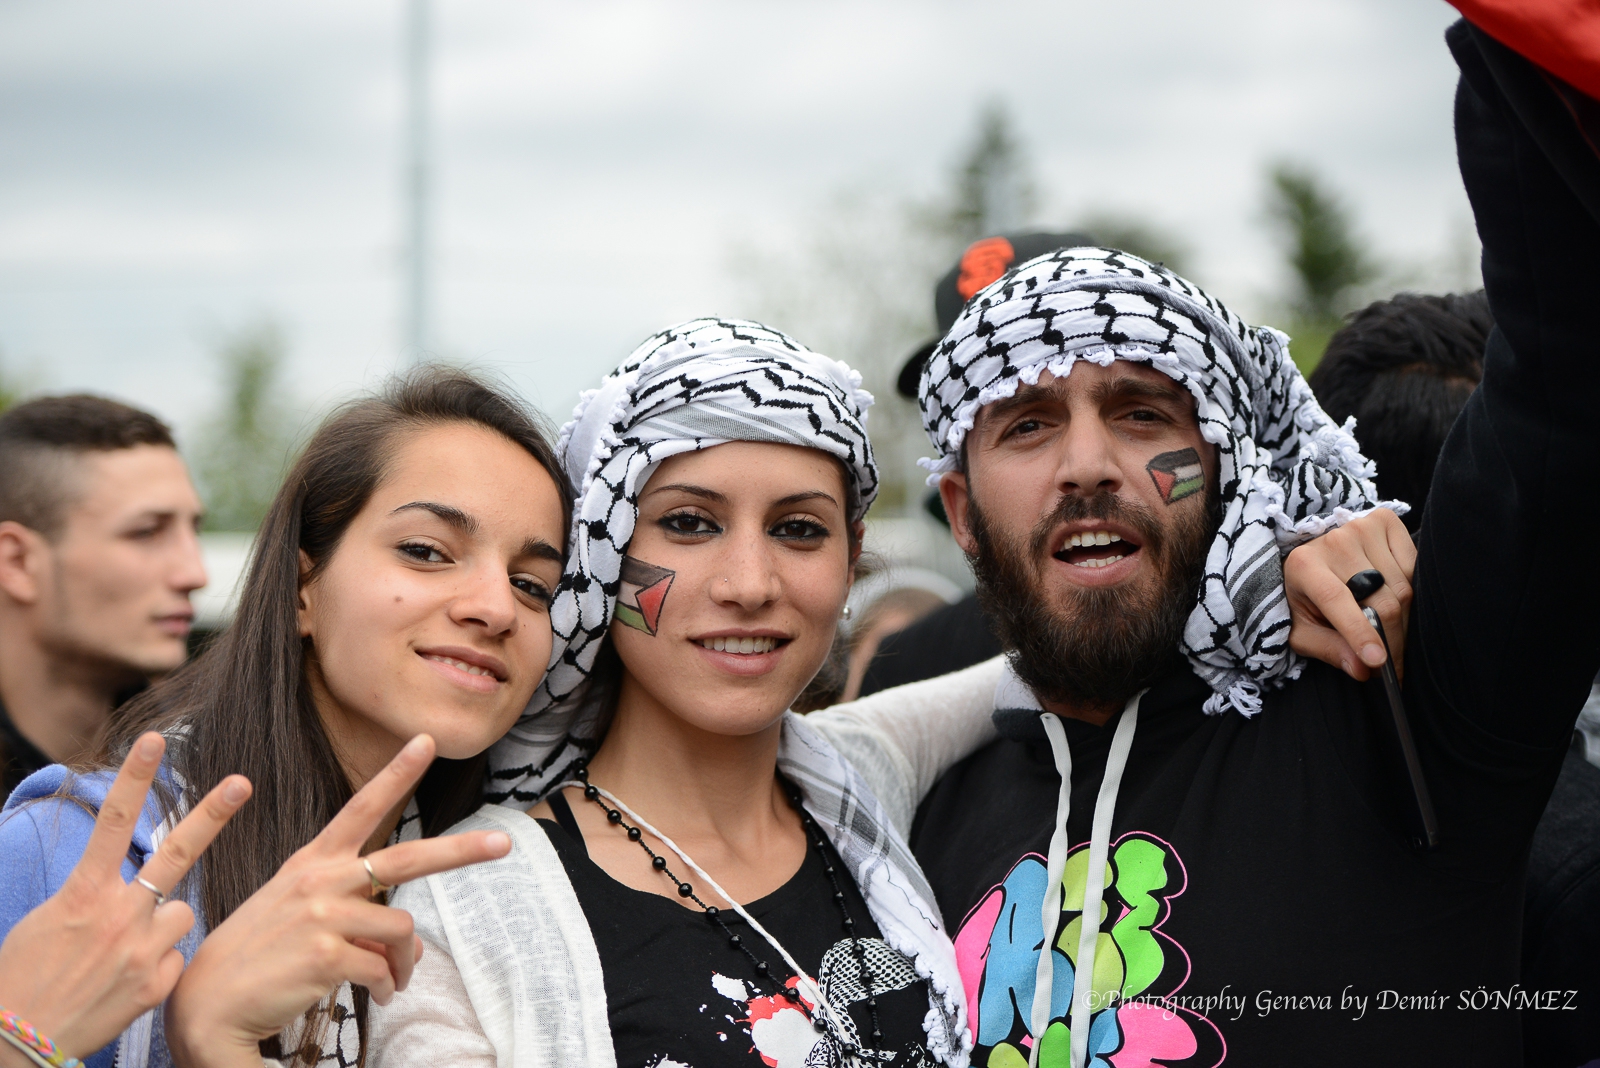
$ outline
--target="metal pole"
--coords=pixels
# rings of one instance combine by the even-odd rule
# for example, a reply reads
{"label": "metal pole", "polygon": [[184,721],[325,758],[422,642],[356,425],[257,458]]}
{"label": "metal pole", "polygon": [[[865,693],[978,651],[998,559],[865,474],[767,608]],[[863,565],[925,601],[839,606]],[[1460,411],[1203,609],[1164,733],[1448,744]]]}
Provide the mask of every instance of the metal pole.
{"label": "metal pole", "polygon": [[407,124],[407,154],[404,177],[407,241],[403,348],[401,356],[404,363],[418,363],[429,354],[431,259],[429,225],[430,169],[428,105],[430,9],[429,0],[407,0],[406,83]]}

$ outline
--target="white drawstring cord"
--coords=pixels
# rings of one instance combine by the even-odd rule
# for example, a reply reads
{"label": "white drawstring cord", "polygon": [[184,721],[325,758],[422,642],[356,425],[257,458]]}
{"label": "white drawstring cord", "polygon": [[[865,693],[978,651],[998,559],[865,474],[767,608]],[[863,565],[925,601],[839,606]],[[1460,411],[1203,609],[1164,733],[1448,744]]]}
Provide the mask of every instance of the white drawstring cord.
{"label": "white drawstring cord", "polygon": [[[1108,750],[1107,761],[1093,816],[1081,931],[1069,1019],[1070,1035],[1069,1068],[1081,1068],[1086,1063],[1090,998],[1111,827],[1117,797],[1136,728],[1139,704],[1145,690],[1128,700]],[[1047,880],[1041,916],[1044,939],[1039,952],[1030,1027],[1033,1042],[1029,1055],[1029,1068],[1037,1068],[1042,1041],[1050,1020],[1054,972],[1053,954],[1056,929],[1060,919],[1063,874],[1068,852],[1067,820],[1070,814],[1072,757],[1061,721],[1054,713],[1042,712],[1040,718],[1049,742],[1061,782],[1055,823],[1047,856]]]}
{"label": "white drawstring cord", "polygon": [[[709,875],[672,840],[655,828],[609,791],[596,785],[598,793],[613,803],[643,831],[654,836],[675,854],[718,896],[728,903],[732,910],[763,938],[797,976],[799,983],[819,1010],[824,1010],[841,1036],[850,1033],[840,1021],[840,1015],[825,998],[817,981],[810,977],[786,949]],[[592,784],[570,779],[555,788],[560,789],[570,786],[581,788]]]}
{"label": "white drawstring cord", "polygon": [[1140,691],[1127,702],[1111,743],[1092,821],[1090,851],[1083,906],[1081,931],[1070,1017],[1070,1068],[1080,1068],[1086,1063],[1091,1011],[1089,1000],[1093,990],[1095,957],[1097,948],[1111,828],[1118,793],[1136,728],[1140,700],[1145,691]]}
{"label": "white drawstring cord", "polygon": [[1070,812],[1072,757],[1061,722],[1055,714],[1044,711],[1040,717],[1050,744],[1061,783],[1054,827],[1047,854],[1047,878],[1041,916],[1044,940],[1036,967],[1036,983],[1031,1013],[1030,1030],[1034,1039],[1029,1056],[1029,1068],[1037,1068],[1043,1034],[1050,1020],[1054,973],[1053,944],[1060,915],[1063,873],[1068,849],[1067,819]]}

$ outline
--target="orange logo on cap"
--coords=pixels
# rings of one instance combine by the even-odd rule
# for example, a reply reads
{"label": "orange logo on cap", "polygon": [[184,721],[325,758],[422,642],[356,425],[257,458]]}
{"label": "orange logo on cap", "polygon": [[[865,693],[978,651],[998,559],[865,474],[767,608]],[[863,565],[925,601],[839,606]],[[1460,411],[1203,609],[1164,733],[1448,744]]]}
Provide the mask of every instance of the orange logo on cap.
{"label": "orange logo on cap", "polygon": [[1005,237],[992,237],[977,241],[968,247],[960,263],[957,290],[963,300],[970,300],[975,293],[1000,277],[1015,259],[1015,252],[1010,242]]}

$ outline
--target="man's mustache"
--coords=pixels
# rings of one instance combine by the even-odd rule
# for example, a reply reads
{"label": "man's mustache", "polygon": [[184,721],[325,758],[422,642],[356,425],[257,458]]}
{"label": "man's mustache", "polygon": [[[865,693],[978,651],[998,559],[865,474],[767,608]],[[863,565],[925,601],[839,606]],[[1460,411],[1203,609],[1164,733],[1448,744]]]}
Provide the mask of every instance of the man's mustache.
{"label": "man's mustache", "polygon": [[1086,497],[1074,494],[1063,495],[1052,511],[1037,523],[1030,540],[1031,558],[1036,561],[1047,553],[1052,536],[1062,525],[1091,519],[1119,522],[1139,534],[1141,550],[1150,552],[1153,558],[1160,556],[1164,547],[1163,529],[1155,516],[1143,505],[1125,501],[1113,492],[1105,491]]}

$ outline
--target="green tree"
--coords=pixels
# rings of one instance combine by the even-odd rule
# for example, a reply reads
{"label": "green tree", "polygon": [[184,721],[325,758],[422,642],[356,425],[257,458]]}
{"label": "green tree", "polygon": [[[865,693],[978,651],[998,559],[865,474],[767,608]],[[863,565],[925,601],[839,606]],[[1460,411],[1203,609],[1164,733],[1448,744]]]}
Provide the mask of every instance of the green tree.
{"label": "green tree", "polygon": [[271,324],[260,324],[237,334],[223,344],[218,354],[224,394],[218,411],[203,425],[198,436],[196,471],[207,506],[207,528],[226,531],[255,531],[279,486],[296,442],[295,420],[282,381],[284,346],[281,332]]}
{"label": "green tree", "polygon": [[1293,356],[1307,374],[1315,365],[1344,314],[1351,309],[1361,287],[1379,277],[1380,269],[1367,245],[1357,235],[1349,212],[1318,175],[1305,167],[1282,162],[1273,167],[1269,176],[1267,215],[1280,237],[1291,282],[1288,304],[1294,341]]}
{"label": "green tree", "polygon": [[1036,207],[1036,190],[1026,151],[1007,108],[997,100],[986,105],[978,116],[976,126],[952,173],[948,191],[932,205],[921,210],[925,222],[957,251],[977,239],[1020,227],[1030,220]]}

